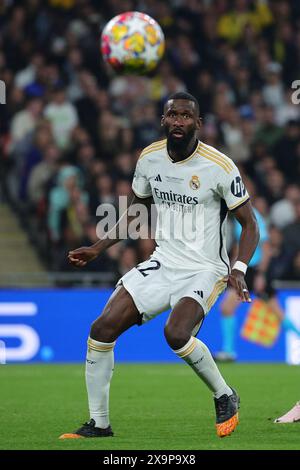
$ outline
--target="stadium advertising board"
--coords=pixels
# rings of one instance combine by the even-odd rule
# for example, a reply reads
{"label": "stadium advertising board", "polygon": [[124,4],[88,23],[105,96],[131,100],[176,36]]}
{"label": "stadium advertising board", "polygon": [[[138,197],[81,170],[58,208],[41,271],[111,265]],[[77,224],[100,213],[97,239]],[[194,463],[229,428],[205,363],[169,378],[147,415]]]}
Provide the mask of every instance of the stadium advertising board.
{"label": "stadium advertising board", "polygon": [[[111,293],[110,289],[57,289],[49,290],[0,290],[0,363],[19,362],[84,362],[86,351],[86,343],[91,323],[100,313]],[[134,327],[119,338],[115,351],[117,361],[132,362],[174,362],[179,360],[171,351],[164,338],[163,328],[169,312],[166,312],[142,327]],[[248,305],[241,305],[238,311],[237,346],[238,360],[245,362],[287,362],[293,364],[300,364],[300,341],[294,333],[286,333],[280,330],[274,344],[264,345],[254,341],[245,339],[241,334],[248,316]],[[213,353],[220,349],[221,341],[220,314],[218,310],[219,300],[206,319],[200,333],[200,337],[210,348]],[[279,293],[280,300],[290,318],[300,327],[300,291],[284,290]]]}

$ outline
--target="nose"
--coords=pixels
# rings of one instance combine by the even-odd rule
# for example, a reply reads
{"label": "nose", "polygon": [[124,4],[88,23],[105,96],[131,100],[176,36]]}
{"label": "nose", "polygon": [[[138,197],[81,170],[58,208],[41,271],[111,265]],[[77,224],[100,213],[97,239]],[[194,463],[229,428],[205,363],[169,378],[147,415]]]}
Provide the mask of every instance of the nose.
{"label": "nose", "polygon": [[180,116],[176,116],[174,120],[174,127],[182,127],[183,125],[183,121],[181,117]]}

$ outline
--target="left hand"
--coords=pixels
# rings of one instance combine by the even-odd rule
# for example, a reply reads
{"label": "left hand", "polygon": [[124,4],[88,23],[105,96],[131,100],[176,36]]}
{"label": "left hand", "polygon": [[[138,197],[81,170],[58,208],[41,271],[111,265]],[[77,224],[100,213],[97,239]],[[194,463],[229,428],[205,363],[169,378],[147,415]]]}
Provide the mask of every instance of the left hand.
{"label": "left hand", "polygon": [[237,292],[239,299],[243,302],[251,303],[251,299],[244,277],[244,273],[238,270],[234,269],[232,269],[230,276],[229,274],[228,285],[231,286]]}

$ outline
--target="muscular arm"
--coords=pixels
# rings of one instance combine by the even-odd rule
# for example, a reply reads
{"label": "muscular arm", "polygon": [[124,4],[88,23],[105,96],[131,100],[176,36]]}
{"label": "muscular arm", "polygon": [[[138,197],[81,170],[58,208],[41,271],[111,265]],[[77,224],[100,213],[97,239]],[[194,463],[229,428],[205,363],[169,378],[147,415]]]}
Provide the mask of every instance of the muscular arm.
{"label": "muscular arm", "polygon": [[[248,265],[249,262],[257,246],[259,239],[259,233],[257,221],[250,202],[248,201],[247,203],[233,211],[233,214],[242,226],[242,233],[239,242],[237,260],[241,261]],[[250,298],[244,278],[244,274],[240,270],[233,269],[229,277],[228,283],[235,289],[238,294],[240,299],[245,302],[251,302]],[[245,288],[247,291],[244,291]]]}
{"label": "muscular arm", "polygon": [[241,207],[237,209],[232,212],[234,216],[242,226],[242,230],[239,242],[237,259],[243,262],[248,265],[256,248],[258,244],[259,238],[259,231],[258,226],[254,212],[251,205],[250,201],[249,201]]}
{"label": "muscular arm", "polygon": [[69,262],[75,266],[79,267],[83,267],[89,262],[96,258],[107,249],[125,238],[120,236],[120,232],[122,232],[122,226],[126,225],[127,228],[131,222],[136,218],[136,215],[132,216],[128,214],[130,207],[134,204],[141,204],[146,205],[147,208],[151,207],[152,197],[146,198],[141,198],[137,197],[133,192],[130,200],[131,200],[127,210],[123,213],[114,227],[101,239],[94,244],[89,247],[82,247],[75,250],[69,252],[68,256]]}

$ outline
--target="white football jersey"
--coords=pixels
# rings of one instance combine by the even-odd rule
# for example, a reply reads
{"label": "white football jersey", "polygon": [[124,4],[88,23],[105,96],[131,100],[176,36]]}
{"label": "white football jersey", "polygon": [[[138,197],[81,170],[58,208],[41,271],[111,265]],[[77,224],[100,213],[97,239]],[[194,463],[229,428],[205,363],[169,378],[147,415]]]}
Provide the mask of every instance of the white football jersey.
{"label": "white football jersey", "polygon": [[155,237],[157,247],[152,256],[161,261],[165,266],[175,269],[184,269],[200,271],[210,271],[226,276],[229,272],[229,259],[226,251],[225,224],[228,210],[236,209],[248,201],[249,197],[238,170],[232,160],[211,146],[199,142],[194,152],[185,161],[173,162],[167,151],[167,139],[154,143],[143,150],[137,164],[132,186],[133,190],[137,197],[142,198],[153,197],[157,210],[157,223]]}

